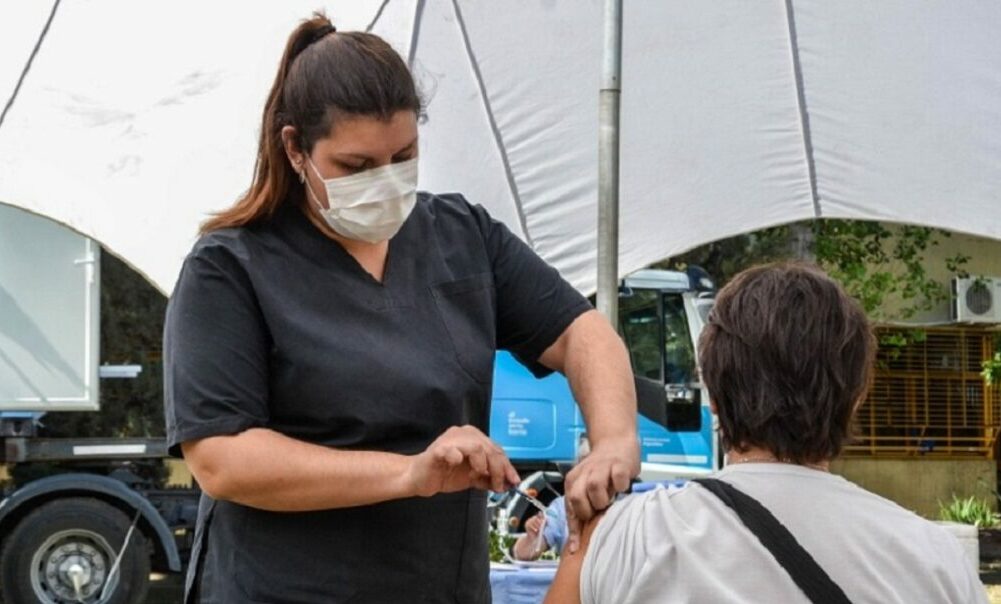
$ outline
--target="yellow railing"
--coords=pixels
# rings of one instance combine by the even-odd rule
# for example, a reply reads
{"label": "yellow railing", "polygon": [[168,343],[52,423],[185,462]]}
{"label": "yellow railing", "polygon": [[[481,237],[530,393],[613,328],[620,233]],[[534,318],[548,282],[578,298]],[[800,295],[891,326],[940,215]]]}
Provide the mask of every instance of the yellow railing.
{"label": "yellow railing", "polygon": [[[846,450],[846,456],[914,456],[995,458],[1001,415],[1001,389],[987,386],[980,375],[980,363],[994,352],[995,332],[981,328],[952,326],[923,329],[924,339],[913,340],[914,330],[885,327],[876,330],[881,343],[877,358],[873,386],[856,416],[856,438]],[[894,335],[909,341],[904,347],[886,344]]]}

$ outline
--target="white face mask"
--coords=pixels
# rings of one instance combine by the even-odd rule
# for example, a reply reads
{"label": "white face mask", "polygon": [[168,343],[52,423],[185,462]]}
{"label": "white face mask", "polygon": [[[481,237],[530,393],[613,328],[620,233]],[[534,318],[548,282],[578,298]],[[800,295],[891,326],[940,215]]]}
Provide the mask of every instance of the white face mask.
{"label": "white face mask", "polygon": [[347,238],[373,243],[389,240],[398,232],[411,213],[416,203],[416,191],[418,175],[416,158],[402,162],[383,166],[345,177],[325,179],[321,176],[310,158],[309,165],[324,184],[327,195],[328,207],[324,209],[307,181],[306,187],[328,225],[337,233]]}

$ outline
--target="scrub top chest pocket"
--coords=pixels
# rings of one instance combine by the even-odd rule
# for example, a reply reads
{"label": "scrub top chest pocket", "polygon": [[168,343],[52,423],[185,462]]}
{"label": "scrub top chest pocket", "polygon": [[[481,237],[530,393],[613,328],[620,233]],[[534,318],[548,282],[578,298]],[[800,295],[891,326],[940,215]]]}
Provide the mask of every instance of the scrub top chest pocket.
{"label": "scrub top chest pocket", "polygon": [[477,383],[486,384],[491,381],[496,342],[496,294],[492,273],[482,273],[456,280],[439,283],[431,286],[431,291],[439,316],[453,346],[457,364]]}

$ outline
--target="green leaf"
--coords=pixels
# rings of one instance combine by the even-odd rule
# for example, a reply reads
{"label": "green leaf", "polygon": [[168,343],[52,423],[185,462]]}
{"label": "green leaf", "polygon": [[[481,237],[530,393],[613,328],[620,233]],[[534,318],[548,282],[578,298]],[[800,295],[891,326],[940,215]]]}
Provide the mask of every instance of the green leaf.
{"label": "green leaf", "polygon": [[989,501],[973,496],[963,499],[959,498],[954,494],[950,503],[939,502],[939,516],[941,520],[973,525],[979,528],[990,528],[998,525],[1001,517],[991,509]]}

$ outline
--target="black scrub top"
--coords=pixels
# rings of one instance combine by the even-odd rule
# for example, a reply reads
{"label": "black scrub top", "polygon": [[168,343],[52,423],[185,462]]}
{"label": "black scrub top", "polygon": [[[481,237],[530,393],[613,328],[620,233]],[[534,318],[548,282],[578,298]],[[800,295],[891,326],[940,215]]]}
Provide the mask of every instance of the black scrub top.
{"label": "black scrub top", "polygon": [[[343,449],[376,450],[412,454],[422,451],[449,426],[471,424],[487,432],[495,350],[508,349],[539,376],[548,372],[535,361],[577,316],[591,308],[587,301],[502,224],[460,196],[420,194],[414,211],[391,242],[383,283],[376,281],[337,243],[321,233],[291,199],[269,221],[250,227],[215,231],[200,239],[186,260],[167,311],[164,341],[167,439],[174,455],[182,442],[264,426],[297,439]],[[397,500],[369,506],[303,513],[275,513],[202,496],[185,601],[297,603],[370,602],[489,603],[486,494],[472,490],[453,494]]]}

